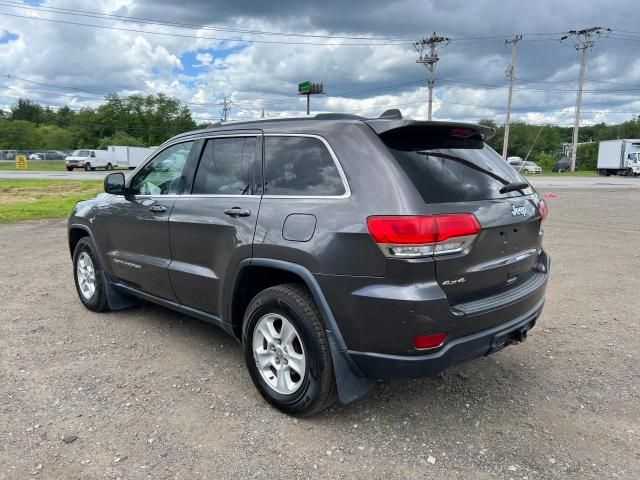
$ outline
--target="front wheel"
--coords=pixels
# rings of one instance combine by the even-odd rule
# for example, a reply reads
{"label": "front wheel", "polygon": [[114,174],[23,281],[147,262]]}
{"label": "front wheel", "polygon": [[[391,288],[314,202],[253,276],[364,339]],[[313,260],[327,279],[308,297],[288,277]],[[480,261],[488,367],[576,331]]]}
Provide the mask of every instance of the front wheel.
{"label": "front wheel", "polygon": [[85,162],[84,169],[85,171],[89,171],[92,170],[91,165],[91,164],[87,162],[86,164]]}
{"label": "front wheel", "polygon": [[91,247],[90,241],[86,238],[81,238],[74,251],[73,262],[75,284],[78,295],[85,307],[93,311],[100,312],[108,310],[108,304],[102,269],[98,260]]}
{"label": "front wheel", "polygon": [[71,167],[66,167],[66,170],[69,171],[73,171],[73,168]]}
{"label": "front wheel", "polygon": [[106,166],[106,170],[109,171],[113,170],[113,167],[111,163],[108,163]]}
{"label": "front wheel", "polygon": [[254,383],[264,398],[281,411],[292,415],[309,416],[330,407],[338,397],[329,344],[319,311],[309,291],[299,284],[285,284],[268,288],[256,295],[246,310],[243,326],[243,347],[245,362]]}

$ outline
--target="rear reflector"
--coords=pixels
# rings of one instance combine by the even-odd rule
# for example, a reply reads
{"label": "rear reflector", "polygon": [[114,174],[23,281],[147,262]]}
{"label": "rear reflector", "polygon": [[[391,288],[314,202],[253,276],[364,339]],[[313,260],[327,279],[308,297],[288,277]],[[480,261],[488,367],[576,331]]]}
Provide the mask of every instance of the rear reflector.
{"label": "rear reflector", "polygon": [[548,207],[545,201],[541,199],[539,205],[539,211],[543,221],[544,220],[545,220],[548,215]]}
{"label": "rear reflector", "polygon": [[437,334],[415,336],[413,339],[413,344],[414,348],[433,348],[441,345],[447,335],[446,333],[435,333]]}
{"label": "rear reflector", "polygon": [[367,226],[370,233],[377,243],[406,245],[411,244],[415,245],[442,242],[450,238],[478,234],[481,227],[473,214],[463,214],[424,215],[410,216],[372,216],[367,219]]}

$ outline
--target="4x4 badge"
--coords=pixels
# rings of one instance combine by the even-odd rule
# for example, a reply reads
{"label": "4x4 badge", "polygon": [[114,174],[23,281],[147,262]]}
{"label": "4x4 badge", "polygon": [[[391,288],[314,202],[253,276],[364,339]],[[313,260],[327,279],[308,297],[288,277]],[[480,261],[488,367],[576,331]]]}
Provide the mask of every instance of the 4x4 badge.
{"label": "4x4 badge", "polygon": [[527,214],[527,210],[526,206],[517,206],[513,205],[512,208],[511,212],[513,216],[526,216]]}

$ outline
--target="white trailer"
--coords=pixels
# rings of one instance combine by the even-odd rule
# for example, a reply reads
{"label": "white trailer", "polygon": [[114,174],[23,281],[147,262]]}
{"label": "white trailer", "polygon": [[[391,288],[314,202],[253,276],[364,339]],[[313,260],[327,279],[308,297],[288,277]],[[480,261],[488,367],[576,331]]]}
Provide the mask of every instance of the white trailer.
{"label": "white trailer", "polygon": [[155,151],[157,147],[153,147],[147,148],[143,147],[121,146],[108,146],[108,150],[114,154],[117,160],[118,166],[133,169],[137,167]]}
{"label": "white trailer", "polygon": [[96,169],[97,168],[103,168],[107,170],[111,170],[118,165],[114,154],[106,150],[88,149],[75,150],[70,156],[65,157],[65,163],[67,171],[71,171],[77,168],[82,168],[87,171]]}
{"label": "white trailer", "polygon": [[619,139],[615,140],[601,141],[599,145],[597,168],[598,174],[609,176],[610,174],[631,176],[640,175],[640,139]]}

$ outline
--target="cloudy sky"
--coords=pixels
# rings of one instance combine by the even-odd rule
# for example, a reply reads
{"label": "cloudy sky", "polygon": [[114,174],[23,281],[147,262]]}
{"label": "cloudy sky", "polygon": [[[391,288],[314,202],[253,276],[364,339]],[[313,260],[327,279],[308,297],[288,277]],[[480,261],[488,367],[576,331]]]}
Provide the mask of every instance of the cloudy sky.
{"label": "cloudy sky", "polygon": [[573,48],[573,36],[560,42],[563,32],[595,26],[610,28],[589,51],[583,106],[583,123],[624,121],[640,113],[640,37],[636,0],[540,0],[533,2],[510,0],[443,1],[429,0],[310,1],[218,0],[29,0],[0,0],[0,108],[7,110],[18,96],[56,107],[67,104],[73,108],[98,104],[105,93],[166,93],[187,103],[198,121],[219,119],[223,97],[232,99],[231,120],[259,118],[264,110],[269,117],[304,115],[304,99],[296,95],[298,83],[307,80],[324,82],[326,95],[312,98],[312,111],[336,111],[376,116],[388,108],[400,108],[407,117],[426,118],[427,107],[426,68],[416,63],[417,55],[413,42],[435,31],[451,40],[439,47],[433,119],[477,120],[486,117],[503,124],[507,98],[506,72],[512,53],[504,41],[517,33],[524,36],[518,47],[513,119],[538,123],[552,122],[564,125],[572,124],[579,67],[579,53]]}

